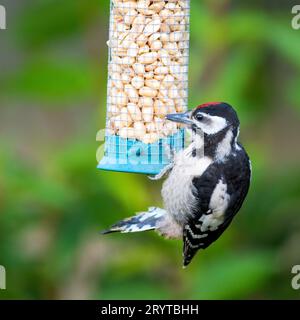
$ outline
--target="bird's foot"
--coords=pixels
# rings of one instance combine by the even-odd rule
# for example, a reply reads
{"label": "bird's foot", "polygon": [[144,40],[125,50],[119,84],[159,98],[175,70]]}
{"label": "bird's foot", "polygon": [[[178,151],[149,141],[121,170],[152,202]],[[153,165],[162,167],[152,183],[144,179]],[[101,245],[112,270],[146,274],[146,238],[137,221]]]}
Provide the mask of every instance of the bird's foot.
{"label": "bird's foot", "polygon": [[161,172],[154,176],[149,176],[148,178],[153,181],[157,181],[161,179],[167,174],[171,171],[174,165],[175,164],[171,163],[165,167],[161,170]]}

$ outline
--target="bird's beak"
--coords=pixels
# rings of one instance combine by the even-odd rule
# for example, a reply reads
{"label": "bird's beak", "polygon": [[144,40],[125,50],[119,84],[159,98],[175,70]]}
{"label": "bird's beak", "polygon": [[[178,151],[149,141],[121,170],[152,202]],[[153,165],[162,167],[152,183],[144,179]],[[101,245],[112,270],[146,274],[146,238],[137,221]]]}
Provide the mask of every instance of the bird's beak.
{"label": "bird's beak", "polygon": [[190,118],[190,112],[184,112],[186,113],[169,114],[166,117],[167,120],[179,123],[182,123],[188,125],[192,125],[193,123],[193,122]]}

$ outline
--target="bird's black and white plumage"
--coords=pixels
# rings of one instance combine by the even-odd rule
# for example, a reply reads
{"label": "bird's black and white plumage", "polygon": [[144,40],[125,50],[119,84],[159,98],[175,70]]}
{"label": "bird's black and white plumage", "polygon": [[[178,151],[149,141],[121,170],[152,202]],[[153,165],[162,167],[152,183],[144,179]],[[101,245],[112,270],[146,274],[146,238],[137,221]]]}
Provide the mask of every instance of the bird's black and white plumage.
{"label": "bird's black and white plumage", "polygon": [[167,238],[182,238],[184,243],[183,253],[184,259],[184,266],[188,265],[198,250],[207,248],[213,242],[218,239],[229,225],[236,214],[240,209],[248,192],[251,176],[251,164],[247,154],[242,146],[238,141],[239,129],[239,120],[236,113],[232,107],[225,103],[209,103],[200,106],[191,111],[181,114],[174,114],[166,116],[168,120],[185,124],[192,134],[192,142],[186,149],[175,154],[173,163],[155,178],[160,178],[166,174],[169,174],[162,187],[162,195],[164,203],[164,209],[154,208],[130,218],[117,223],[103,233],[118,232],[122,233],[155,230]]}

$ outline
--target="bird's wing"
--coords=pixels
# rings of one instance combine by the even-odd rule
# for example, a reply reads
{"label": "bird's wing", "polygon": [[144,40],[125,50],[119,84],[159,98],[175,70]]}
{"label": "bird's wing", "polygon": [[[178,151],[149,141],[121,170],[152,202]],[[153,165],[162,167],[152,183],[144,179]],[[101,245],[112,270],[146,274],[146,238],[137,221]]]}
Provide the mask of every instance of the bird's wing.
{"label": "bird's wing", "polygon": [[194,206],[193,215],[190,216],[187,222],[184,227],[183,234],[183,241],[184,245],[183,248],[184,266],[187,266],[191,261],[194,256],[199,249],[206,247],[212,242],[211,238],[211,234],[204,228],[202,219],[208,214],[210,213],[210,203],[212,195],[217,184],[222,174],[217,166],[213,164],[200,176],[193,178],[194,191],[194,195],[196,199],[196,205]]}
{"label": "bird's wing", "polygon": [[212,243],[217,240],[229,225],[237,212],[238,212],[244,200],[249,188],[250,174],[247,157],[240,160],[232,160],[226,165],[215,163],[209,167],[205,173],[201,176],[194,178],[193,182],[196,192],[195,196],[197,201],[193,214],[189,219],[184,227],[183,238],[184,246],[183,250],[184,260],[184,265],[188,265],[198,250],[207,248]]}
{"label": "bird's wing", "polygon": [[210,230],[202,231],[201,229],[202,225],[200,221],[196,224],[196,222],[188,223],[184,226],[183,235],[183,244],[184,242],[183,248],[184,266],[187,266],[191,261],[199,249],[204,249],[208,247],[212,243],[218,239],[227,227],[231,221],[227,221],[219,225],[217,229],[212,231]]}

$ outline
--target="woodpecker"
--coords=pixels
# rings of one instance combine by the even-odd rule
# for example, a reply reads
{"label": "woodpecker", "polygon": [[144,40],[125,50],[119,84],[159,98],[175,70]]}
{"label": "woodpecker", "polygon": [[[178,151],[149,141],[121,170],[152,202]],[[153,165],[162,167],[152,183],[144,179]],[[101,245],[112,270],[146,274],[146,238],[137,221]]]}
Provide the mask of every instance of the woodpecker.
{"label": "woodpecker", "polygon": [[167,175],[162,187],[162,194],[164,209],[152,207],[146,212],[142,212],[130,218],[120,221],[107,230],[103,234],[115,232],[127,233],[154,230],[168,239],[183,239],[183,267],[188,266],[198,250],[207,248],[222,235],[240,209],[248,192],[251,178],[251,162],[244,148],[238,141],[240,123],[236,112],[229,104],[221,102],[213,102],[200,105],[191,111],[183,113],[171,114],[166,116],[167,120],[183,124],[191,134],[192,140],[189,146],[175,154],[172,163],[166,167],[163,171],[151,179],[158,180]]}

